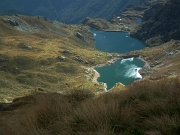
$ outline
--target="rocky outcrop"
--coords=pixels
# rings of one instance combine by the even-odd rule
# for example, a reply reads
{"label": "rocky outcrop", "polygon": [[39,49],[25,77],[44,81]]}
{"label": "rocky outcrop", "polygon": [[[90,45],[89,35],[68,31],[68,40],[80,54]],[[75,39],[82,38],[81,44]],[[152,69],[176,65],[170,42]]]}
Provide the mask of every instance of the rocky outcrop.
{"label": "rocky outcrop", "polygon": [[107,21],[108,20],[102,19],[92,19],[88,17],[86,17],[81,23],[81,24],[86,25],[87,25],[91,28],[95,30],[103,30],[111,28],[110,27]]}
{"label": "rocky outcrop", "polygon": [[84,38],[82,34],[78,32],[77,31],[76,36],[82,40],[84,40]]}
{"label": "rocky outcrop", "polygon": [[180,15],[179,17],[180,9],[180,1],[178,0],[169,0],[166,2],[162,2],[151,6],[144,14],[142,21],[142,23],[131,32],[131,36],[137,38],[138,38],[144,41],[151,46],[156,46],[169,41],[172,39],[178,40],[179,38],[180,40]]}

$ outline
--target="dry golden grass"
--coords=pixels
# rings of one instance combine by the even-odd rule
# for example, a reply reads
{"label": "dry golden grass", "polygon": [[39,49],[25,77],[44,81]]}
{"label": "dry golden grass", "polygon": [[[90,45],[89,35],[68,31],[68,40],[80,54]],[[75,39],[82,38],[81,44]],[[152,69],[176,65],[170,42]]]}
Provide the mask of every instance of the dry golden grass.
{"label": "dry golden grass", "polygon": [[[87,80],[84,76],[86,75],[82,69],[81,66],[89,67],[96,64],[103,63],[110,59],[104,56],[98,58],[97,53],[102,53],[94,49],[94,44],[93,35],[89,33],[87,28],[82,26],[72,25],[66,25],[58,22],[58,27],[55,27],[52,23],[41,18],[35,17],[20,16],[19,18],[27,22],[27,24],[40,30],[40,32],[35,32],[28,33],[20,32],[10,25],[3,22],[2,19],[5,18],[12,18],[10,17],[4,16],[0,18],[0,56],[1,64],[0,69],[3,73],[4,77],[1,77],[1,83],[0,88],[2,88],[1,96],[9,101],[16,97],[28,95],[36,92],[40,90],[44,92],[49,91],[54,92],[64,91],[67,89],[72,89],[79,87],[83,85],[89,86],[88,90],[89,89],[93,88],[94,91],[102,91],[97,89],[92,82]],[[84,37],[84,41],[76,37],[76,32],[80,32]],[[69,50],[73,54],[66,54],[62,52],[65,50]],[[4,82],[8,82],[9,85],[14,87],[8,87]],[[60,60],[60,56],[67,58],[64,60]],[[80,57],[83,61],[81,62],[76,59]]]}
{"label": "dry golden grass", "polygon": [[[107,93],[97,98],[93,98],[93,94],[85,89],[75,90],[65,95],[55,94],[39,94],[32,96],[18,99],[13,103],[8,106],[4,107],[4,111],[0,112],[2,119],[0,123],[3,126],[0,130],[3,135],[8,135],[15,134],[22,135],[26,134],[31,135],[82,135],[86,134],[91,135],[115,135],[119,134],[126,135],[150,135],[151,133],[167,135],[180,135],[180,102],[179,104],[180,96],[180,83],[176,78],[171,80],[154,81],[143,81],[134,83],[125,90],[111,93]],[[10,114],[2,115],[2,114],[9,110]]]}

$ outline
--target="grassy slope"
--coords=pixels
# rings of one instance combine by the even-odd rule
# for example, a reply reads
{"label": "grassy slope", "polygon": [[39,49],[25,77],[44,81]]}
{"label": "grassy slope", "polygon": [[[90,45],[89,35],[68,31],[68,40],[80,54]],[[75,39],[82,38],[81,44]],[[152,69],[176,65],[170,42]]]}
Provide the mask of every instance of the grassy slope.
{"label": "grassy slope", "polygon": [[[85,87],[92,88],[96,91],[102,91],[101,87],[98,88],[98,86],[94,87],[94,84],[87,80],[85,76],[85,72],[82,66],[90,67],[90,66],[107,61],[109,59],[105,55],[101,57],[96,56],[99,52],[93,48],[94,46],[93,35],[89,33],[86,28],[77,26],[69,26],[60,23],[57,28],[51,23],[41,18],[21,16],[14,19],[18,20],[20,18],[26,22],[28,27],[37,29],[39,32],[33,31],[29,33],[21,32],[17,30],[13,27],[3,22],[1,18],[14,18],[12,17],[5,17],[1,17],[0,22],[0,27],[1,31],[0,36],[0,58],[1,62],[0,71],[2,75],[0,79],[1,97],[1,102],[3,98],[11,101],[13,97],[24,96],[33,93],[37,91],[64,91],[68,88],[69,89],[73,89],[76,87]],[[82,40],[76,37],[76,33],[77,31],[83,34],[85,40]],[[73,53],[63,53],[64,50],[68,50]],[[66,59],[61,61],[60,56],[66,57]],[[81,58],[83,60],[81,63],[77,60]]]}
{"label": "grassy slope", "polygon": [[155,81],[145,81],[137,82],[127,88],[123,91],[113,93],[107,93],[97,98],[93,98],[93,94],[83,89],[74,91],[74,92],[68,95],[52,94],[39,94],[18,99],[12,104],[4,106],[4,111],[0,111],[1,120],[0,124],[1,126],[0,130],[2,135],[8,135],[15,134],[22,135],[26,134],[31,135],[82,135],[86,134],[91,135],[162,135],[180,135],[180,88],[179,90],[180,84],[177,79],[167,79],[169,80]]}

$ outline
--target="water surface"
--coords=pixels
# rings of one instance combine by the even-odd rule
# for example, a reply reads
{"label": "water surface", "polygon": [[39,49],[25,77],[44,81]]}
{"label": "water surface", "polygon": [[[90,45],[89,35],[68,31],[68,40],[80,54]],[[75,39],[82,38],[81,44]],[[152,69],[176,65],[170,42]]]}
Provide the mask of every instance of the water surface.
{"label": "water surface", "polygon": [[89,30],[94,34],[95,40],[95,48],[102,51],[106,52],[117,53],[124,53],[129,52],[134,50],[138,50],[142,49],[147,46],[145,43],[140,40],[130,37],[129,33],[125,32],[111,32],[99,31]]}
{"label": "water surface", "polygon": [[[113,64],[111,65],[95,68],[100,75],[99,79],[98,77],[98,82],[103,82],[107,84],[107,89],[111,89],[115,84],[115,83],[119,82],[125,85],[129,85],[130,84],[134,81],[142,78],[138,71],[140,69],[144,66],[145,63],[142,61],[136,58],[127,58],[129,59],[118,60]],[[145,43],[137,39],[130,37],[130,35],[128,33],[124,32],[113,32],[95,31],[91,30],[89,31],[93,32],[95,39],[95,48],[102,51],[113,53],[124,53],[129,52],[134,50],[138,50],[142,49],[147,46]]]}
{"label": "water surface", "polygon": [[139,74],[138,70],[142,68],[143,67],[145,63],[142,61],[136,58],[127,58],[129,59],[118,60],[113,64],[112,65],[108,65],[101,67],[95,68],[95,69],[100,75],[99,79],[98,77],[98,82],[103,82],[107,84],[107,89],[111,89],[115,84],[115,83],[120,82],[125,85],[129,85],[130,84],[136,80],[140,79],[143,77]]}

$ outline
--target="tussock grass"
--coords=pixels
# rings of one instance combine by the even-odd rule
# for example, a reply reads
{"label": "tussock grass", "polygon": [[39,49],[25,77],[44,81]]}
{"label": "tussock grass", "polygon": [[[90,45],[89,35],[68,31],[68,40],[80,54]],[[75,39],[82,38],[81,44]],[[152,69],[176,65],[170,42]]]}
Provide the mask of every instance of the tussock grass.
{"label": "tussock grass", "polygon": [[[152,81],[139,81],[126,88],[126,90],[117,92],[107,93],[96,98],[94,96],[91,92],[85,89],[74,90],[64,95],[54,93],[50,94],[38,94],[33,96],[34,101],[29,103],[30,107],[27,108],[25,104],[19,107],[17,106],[7,118],[4,122],[1,131],[2,135],[8,135],[12,134],[23,135],[25,134],[30,135],[85,135],[83,134],[92,135],[141,135],[159,134],[166,135],[178,135],[180,131],[180,86],[178,79],[170,79],[168,80],[163,80],[154,82]],[[26,97],[13,103],[22,102],[26,99],[26,104],[28,101]]]}

